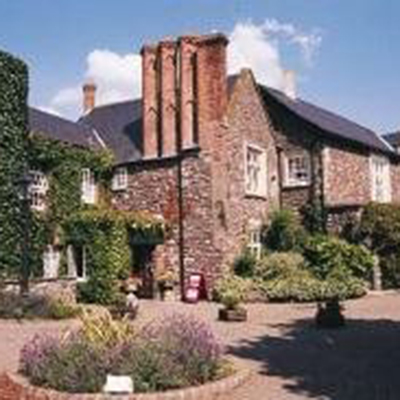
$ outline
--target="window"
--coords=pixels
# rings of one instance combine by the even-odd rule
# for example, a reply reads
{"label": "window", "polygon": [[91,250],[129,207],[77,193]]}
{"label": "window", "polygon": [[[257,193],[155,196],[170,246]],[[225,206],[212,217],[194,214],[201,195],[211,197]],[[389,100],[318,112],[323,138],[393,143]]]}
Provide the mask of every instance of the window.
{"label": "window", "polygon": [[265,152],[262,149],[252,145],[248,145],[246,148],[246,193],[250,195],[262,196],[265,197],[267,189],[266,156]]}
{"label": "window", "polygon": [[95,202],[96,188],[94,176],[93,172],[90,169],[86,168],[82,170],[82,175],[81,194],[81,198],[83,203],[88,204],[94,204]]}
{"label": "window", "polygon": [[121,190],[125,190],[127,188],[128,184],[128,179],[127,168],[125,167],[119,167],[121,168],[117,168],[114,172],[112,183],[112,189],[115,191]]}
{"label": "window", "polygon": [[74,278],[81,281],[85,281],[87,277],[86,270],[86,250],[84,246],[73,246],[69,245],[67,249],[68,276],[71,278]]}
{"label": "window", "polygon": [[305,186],[310,184],[311,179],[311,175],[310,158],[306,152],[289,155],[286,157],[285,180],[285,186]]}
{"label": "window", "polygon": [[46,248],[45,252],[43,254],[43,272],[44,278],[51,279],[53,279],[58,277],[58,273],[60,261],[60,253],[54,246],[48,245]]}
{"label": "window", "polygon": [[247,247],[250,253],[251,254],[257,258],[255,259],[260,259],[262,250],[261,231],[261,227],[256,227],[258,228],[252,228],[249,232],[249,241]]}
{"label": "window", "polygon": [[371,171],[372,191],[372,200],[378,202],[391,202],[391,193],[390,170],[390,163],[388,159],[384,157],[375,155],[370,158]]}
{"label": "window", "polygon": [[29,196],[31,208],[38,211],[43,211],[46,206],[46,196],[48,189],[48,181],[46,176],[42,172],[38,171],[31,171],[30,173],[32,180],[29,186]]}

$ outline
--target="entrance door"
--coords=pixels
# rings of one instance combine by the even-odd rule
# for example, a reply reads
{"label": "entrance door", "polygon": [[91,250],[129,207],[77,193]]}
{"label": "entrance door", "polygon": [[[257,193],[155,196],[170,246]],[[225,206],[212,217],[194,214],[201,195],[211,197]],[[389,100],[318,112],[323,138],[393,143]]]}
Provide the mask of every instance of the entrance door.
{"label": "entrance door", "polygon": [[155,289],[154,284],[153,269],[152,256],[155,246],[151,245],[132,245],[132,276],[139,278],[142,283],[139,292],[139,296],[143,298],[154,298]]}

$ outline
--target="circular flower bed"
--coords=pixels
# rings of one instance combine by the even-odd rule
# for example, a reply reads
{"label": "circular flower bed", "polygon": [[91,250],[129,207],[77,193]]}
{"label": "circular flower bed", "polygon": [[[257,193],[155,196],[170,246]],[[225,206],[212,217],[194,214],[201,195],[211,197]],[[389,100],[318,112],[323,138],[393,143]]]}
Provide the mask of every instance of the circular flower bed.
{"label": "circular flower bed", "polygon": [[139,329],[126,322],[115,322],[108,316],[94,319],[83,315],[83,324],[79,330],[67,333],[60,337],[36,336],[21,350],[20,371],[32,384],[70,393],[97,393],[102,391],[108,374],[130,376],[134,384],[135,392],[153,392],[195,386],[224,377],[232,372],[232,368],[223,356],[223,348],[207,325],[191,317],[175,314],[162,321],[149,323]]}

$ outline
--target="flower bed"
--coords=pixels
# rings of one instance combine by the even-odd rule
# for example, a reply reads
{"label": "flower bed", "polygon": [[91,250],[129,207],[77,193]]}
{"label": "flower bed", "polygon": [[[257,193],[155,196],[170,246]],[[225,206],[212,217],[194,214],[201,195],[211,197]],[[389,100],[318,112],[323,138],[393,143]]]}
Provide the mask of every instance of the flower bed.
{"label": "flower bed", "polygon": [[108,317],[94,319],[84,316],[82,328],[73,332],[68,332],[61,337],[37,336],[27,343],[21,352],[20,371],[28,379],[31,384],[69,393],[97,393],[102,391],[108,374],[130,376],[134,383],[135,392],[141,393],[152,392],[162,392],[168,390],[196,386],[225,377],[233,372],[232,367],[223,356],[223,349],[207,325],[190,317],[179,315],[173,315],[162,321],[150,323],[139,329],[135,328],[127,322],[117,322]]}

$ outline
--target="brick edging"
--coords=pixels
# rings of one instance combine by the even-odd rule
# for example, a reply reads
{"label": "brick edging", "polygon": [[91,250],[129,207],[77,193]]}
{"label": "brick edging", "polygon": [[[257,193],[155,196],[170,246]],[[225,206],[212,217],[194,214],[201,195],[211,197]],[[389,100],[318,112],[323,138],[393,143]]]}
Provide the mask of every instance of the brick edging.
{"label": "brick edging", "polygon": [[244,383],[251,376],[251,370],[236,366],[237,372],[230,376],[217,381],[208,383],[200,386],[168,391],[161,393],[136,394],[120,396],[116,396],[101,394],[70,394],[58,392],[54,390],[37,387],[29,384],[24,378],[19,375],[8,373],[3,373],[0,377],[0,400],[209,400],[219,395],[229,392]]}

